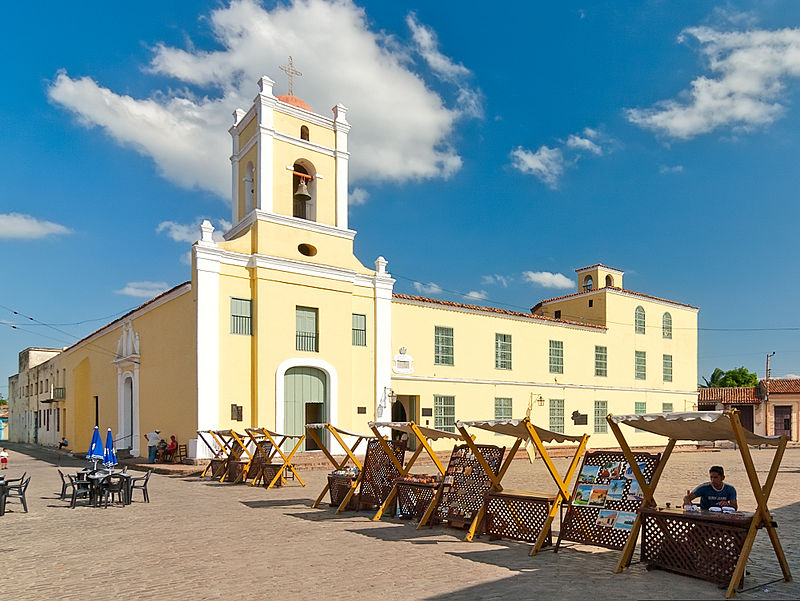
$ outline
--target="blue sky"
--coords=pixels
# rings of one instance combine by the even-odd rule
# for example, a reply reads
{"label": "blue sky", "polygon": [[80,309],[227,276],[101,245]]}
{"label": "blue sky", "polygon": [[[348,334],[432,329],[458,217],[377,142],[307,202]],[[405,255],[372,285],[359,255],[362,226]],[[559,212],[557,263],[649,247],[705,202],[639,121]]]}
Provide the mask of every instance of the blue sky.
{"label": "blue sky", "polygon": [[291,53],[302,74],[294,91],[322,115],[339,101],[350,108],[352,169],[350,226],[358,231],[355,251],[365,266],[385,255],[399,292],[526,310],[542,299],[574,291],[574,269],[599,262],[624,270],[626,288],[700,307],[699,376],[743,365],[763,376],[765,354],[774,350],[772,377],[800,374],[797,189],[800,152],[800,4],[789,1],[760,2],[512,3],[499,8],[477,3],[310,2],[142,2],[117,6],[96,2],[4,6],[0,53],[4,83],[0,106],[0,264],[4,291],[0,297],[0,392],[7,393],[6,376],[17,372],[17,352],[27,346],[65,346],[160,291],[190,278],[186,255],[200,219],[209,218],[221,229],[230,219],[229,189],[230,113],[252,101],[260,74],[276,79],[276,93],[286,93],[286,78],[278,68]]}

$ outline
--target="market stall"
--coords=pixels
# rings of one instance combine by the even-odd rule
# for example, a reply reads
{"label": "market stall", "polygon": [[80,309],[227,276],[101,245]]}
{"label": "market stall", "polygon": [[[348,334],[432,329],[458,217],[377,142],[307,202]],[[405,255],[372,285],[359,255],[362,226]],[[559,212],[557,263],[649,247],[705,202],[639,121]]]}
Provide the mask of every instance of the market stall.
{"label": "market stall", "polygon": [[[743,428],[737,410],[700,412],[623,415],[608,415],[607,420],[642,491],[642,507],[632,525],[631,532],[616,568],[619,573],[630,563],[640,529],[644,526],[642,559],[652,567],[664,568],[727,585],[726,598],[733,597],[744,578],[746,564],[758,530],[765,527],[781,568],[784,580],[791,581],[791,573],[777,533],[776,526],[767,505],[788,440],[786,436],[759,436]],[[753,513],[734,511],[729,513],[695,510],[658,508],[654,496],[660,474],[677,440],[731,441],[737,444],[756,503],[756,509]],[[618,424],[624,424],[669,438],[657,473],[647,482]],[[777,448],[763,486],[759,480],[748,445],[768,445]]]}
{"label": "market stall", "polygon": [[[380,434],[379,428],[388,428],[416,437],[419,445],[405,466],[397,465],[400,473],[389,494],[372,519],[378,521],[397,496],[398,511],[402,517],[414,517],[420,520],[425,514],[427,509],[440,495],[445,468],[430,445],[431,441],[442,439],[451,439],[462,441],[461,435],[451,432],[417,425],[413,422],[370,422],[369,426],[384,447],[384,451],[388,453],[387,443]],[[439,477],[410,476],[410,471],[418,458],[423,451],[429,456],[439,473]]]}
{"label": "market stall", "polygon": [[[530,554],[535,555],[541,547],[551,542],[551,525],[563,502],[569,500],[568,484],[586,447],[589,435],[570,436],[540,428],[532,423],[529,417],[510,420],[460,421],[455,424],[489,477],[490,486],[486,493],[486,501],[468,534],[467,540],[472,540],[476,529],[486,515],[486,529],[490,536],[510,538],[535,543]],[[542,459],[558,490],[556,495],[538,492],[520,491],[504,491],[501,481],[522,442],[531,444]],[[500,469],[493,473],[479,445],[475,445],[467,431],[468,426],[510,436],[516,439],[508,456]],[[557,470],[544,446],[544,442],[553,443],[568,442],[578,444],[573,457],[563,477]]]}
{"label": "market stall", "polygon": [[[362,442],[376,438],[365,434],[350,432],[337,427],[329,423],[313,423],[305,426],[308,437],[312,439],[330,462],[334,469],[328,477],[328,481],[311,507],[317,508],[329,489],[331,494],[330,501],[331,506],[339,507],[343,499],[352,488],[362,469],[362,464],[355,453]],[[345,455],[340,461],[332,454],[329,447],[325,442],[325,433],[329,434],[341,447],[345,451]],[[354,438],[354,442],[348,446],[342,437]],[[346,465],[352,460],[353,466]]]}
{"label": "market stall", "polygon": [[247,438],[243,435],[232,430],[215,431],[218,436],[227,438],[229,445],[229,453],[220,477],[220,482],[228,481],[234,484],[247,480],[248,475],[248,468],[254,456],[247,447]]}
{"label": "market stall", "polygon": [[[261,471],[254,475],[254,484],[261,479],[267,490],[275,486],[281,486],[286,484],[286,474],[290,472],[303,487],[307,486],[298,473],[291,459],[300,448],[305,439],[305,435],[296,435],[276,433],[265,428],[247,428],[247,432],[251,440],[255,445],[255,451],[260,458]],[[291,446],[293,440],[297,440],[287,454],[282,448]],[[280,456],[281,464],[273,460]]]}
{"label": "market stall", "polygon": [[386,440],[381,436],[368,439],[366,452],[362,468],[344,497],[336,512],[338,514],[348,509],[378,509],[386,499],[391,491],[396,480],[403,468],[406,446],[406,442],[398,440]]}
{"label": "market stall", "polygon": [[208,464],[201,474],[203,478],[210,472],[212,480],[223,475],[229,453],[231,437],[222,435],[215,431],[209,430],[203,431],[197,431],[198,437],[208,448],[212,455]]}

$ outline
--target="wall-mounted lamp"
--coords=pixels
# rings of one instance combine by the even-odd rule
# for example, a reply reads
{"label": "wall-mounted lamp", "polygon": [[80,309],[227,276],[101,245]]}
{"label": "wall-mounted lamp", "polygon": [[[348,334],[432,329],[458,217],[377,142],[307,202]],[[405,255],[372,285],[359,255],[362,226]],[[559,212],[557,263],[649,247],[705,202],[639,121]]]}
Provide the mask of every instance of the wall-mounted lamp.
{"label": "wall-mounted lamp", "polygon": [[536,398],[536,404],[541,407],[545,405],[545,399],[539,393]]}

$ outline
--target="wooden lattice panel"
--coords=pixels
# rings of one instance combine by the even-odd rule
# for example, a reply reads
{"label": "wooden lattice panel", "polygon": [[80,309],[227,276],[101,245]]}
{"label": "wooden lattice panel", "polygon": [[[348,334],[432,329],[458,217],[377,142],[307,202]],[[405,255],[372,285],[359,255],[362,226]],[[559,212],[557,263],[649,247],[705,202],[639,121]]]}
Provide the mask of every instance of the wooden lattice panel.
{"label": "wooden lattice panel", "polygon": [[225,466],[227,459],[219,458],[212,458],[210,461],[211,468],[209,471],[212,478],[220,477],[223,475]]}
{"label": "wooden lattice panel", "polygon": [[[442,496],[434,514],[435,521],[448,521],[451,525],[462,526],[469,524],[483,506],[485,494],[491,486],[491,481],[467,444],[456,445],[452,453],[444,476]],[[506,448],[492,445],[476,445],[494,474],[498,474]]]}
{"label": "wooden lattice panel", "polygon": [[[264,464],[262,471],[262,482],[263,486],[268,487],[273,478],[284,468],[281,464]],[[283,484],[282,478],[278,478],[273,486],[273,487],[281,487]]]}
{"label": "wooden lattice panel", "polygon": [[[587,466],[598,467],[598,473],[594,485],[609,485],[612,480],[626,480],[622,493],[621,500],[607,498],[602,506],[576,505],[579,489],[587,482],[581,482],[579,477],[573,490],[569,507],[562,523],[556,548],[563,540],[621,550],[627,541],[630,529],[614,527],[614,520],[607,525],[598,523],[601,513],[605,516],[624,514],[635,514],[641,506],[641,499],[628,499],[632,487],[639,488],[634,477],[624,478],[624,472],[615,478],[613,474],[603,475],[607,465],[621,463],[628,466],[622,451],[603,450],[586,453],[579,474],[583,474]],[[634,457],[641,466],[644,477],[649,483],[660,460],[661,454],[634,453]]]}
{"label": "wooden lattice panel", "polygon": [[[502,492],[489,492],[486,496],[485,521],[485,531],[492,538],[504,538],[535,543],[544,525],[555,498],[529,494],[513,491]],[[543,546],[552,546],[552,535],[549,529]]]}
{"label": "wooden lattice panel", "polygon": [[721,584],[729,583],[740,555],[750,523],[749,519],[739,520],[729,520],[724,524],[712,519],[705,519],[704,515],[692,515],[654,509],[643,511],[644,522],[641,555],[642,561],[652,566],[693,576]]}
{"label": "wooden lattice panel", "polygon": [[243,460],[228,459],[225,475],[225,482],[230,483],[236,482],[237,480],[242,481],[244,480],[243,475],[244,468],[248,462]]}
{"label": "wooden lattice panel", "polygon": [[[395,480],[399,477],[400,473],[377,439],[369,439],[363,467],[363,473],[359,493],[359,508],[373,508],[382,504],[392,490]],[[393,441],[385,441],[392,449],[399,464],[403,466],[406,447],[406,441],[395,440]]]}
{"label": "wooden lattice panel", "polygon": [[401,481],[397,483],[397,515],[402,518],[414,518],[418,520],[422,518],[427,508],[433,500],[439,485]]}
{"label": "wooden lattice panel", "polygon": [[[356,476],[340,475],[329,474],[328,479],[330,494],[330,506],[337,507],[340,505],[351,488]],[[348,509],[354,509],[356,504],[354,495],[348,505]]]}

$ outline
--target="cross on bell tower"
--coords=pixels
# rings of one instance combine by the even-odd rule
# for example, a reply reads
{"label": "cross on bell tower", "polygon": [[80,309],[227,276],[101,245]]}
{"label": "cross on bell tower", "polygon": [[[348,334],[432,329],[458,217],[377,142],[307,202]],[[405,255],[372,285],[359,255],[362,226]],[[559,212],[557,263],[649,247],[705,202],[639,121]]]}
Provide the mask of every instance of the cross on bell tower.
{"label": "cross on bell tower", "polygon": [[280,69],[286,73],[288,80],[288,94],[293,96],[293,78],[296,76],[302,76],[302,73],[294,67],[293,63],[293,59],[291,54],[288,59],[288,64],[283,66],[279,66]]}

